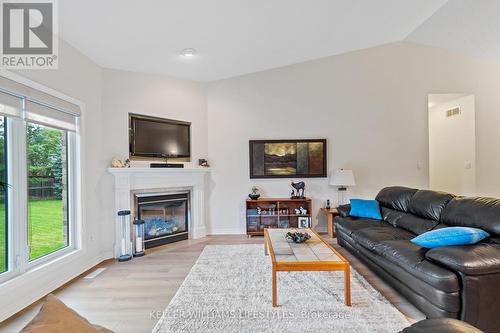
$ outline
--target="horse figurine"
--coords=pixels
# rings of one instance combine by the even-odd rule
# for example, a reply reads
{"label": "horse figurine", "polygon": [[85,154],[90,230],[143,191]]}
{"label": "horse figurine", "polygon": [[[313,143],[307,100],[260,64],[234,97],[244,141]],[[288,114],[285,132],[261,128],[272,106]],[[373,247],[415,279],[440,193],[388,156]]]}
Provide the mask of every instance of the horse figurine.
{"label": "horse figurine", "polygon": [[292,190],[292,198],[300,199],[304,199],[306,197],[304,196],[305,190],[305,182],[301,181],[301,182],[294,183],[292,180],[291,185],[294,190]]}

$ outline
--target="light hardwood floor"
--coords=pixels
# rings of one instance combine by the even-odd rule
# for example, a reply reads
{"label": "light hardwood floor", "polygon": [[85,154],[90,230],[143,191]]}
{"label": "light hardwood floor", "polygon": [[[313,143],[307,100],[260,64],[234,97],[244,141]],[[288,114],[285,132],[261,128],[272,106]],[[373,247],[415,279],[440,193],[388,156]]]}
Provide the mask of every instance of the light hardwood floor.
{"label": "light hardwood floor", "polygon": [[[93,279],[84,279],[85,274],[54,292],[67,304],[93,323],[102,325],[118,333],[135,333],[150,332],[157,320],[151,317],[151,312],[164,310],[174,295],[200,254],[204,247],[209,244],[263,244],[263,237],[257,237],[249,238],[244,235],[227,235],[222,236],[209,236],[203,239],[182,241],[150,250],[146,256],[123,263],[118,263],[114,261],[107,261],[97,266],[107,268],[104,272]],[[365,277],[369,283],[378,290],[405,315],[410,319],[416,321],[426,318],[423,314],[387,285],[357,259],[344,249],[336,245],[336,240],[322,234],[324,238],[331,243],[349,260],[353,268]],[[0,325],[0,332],[17,332],[39,311],[40,301]]]}

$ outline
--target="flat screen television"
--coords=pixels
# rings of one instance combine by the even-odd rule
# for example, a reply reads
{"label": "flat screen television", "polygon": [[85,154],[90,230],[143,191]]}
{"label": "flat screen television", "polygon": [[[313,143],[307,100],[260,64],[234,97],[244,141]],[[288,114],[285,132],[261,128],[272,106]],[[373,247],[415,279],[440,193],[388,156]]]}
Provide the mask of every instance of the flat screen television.
{"label": "flat screen television", "polygon": [[131,157],[173,158],[190,158],[190,129],[191,123],[187,122],[147,116],[136,114],[129,114],[129,149]]}

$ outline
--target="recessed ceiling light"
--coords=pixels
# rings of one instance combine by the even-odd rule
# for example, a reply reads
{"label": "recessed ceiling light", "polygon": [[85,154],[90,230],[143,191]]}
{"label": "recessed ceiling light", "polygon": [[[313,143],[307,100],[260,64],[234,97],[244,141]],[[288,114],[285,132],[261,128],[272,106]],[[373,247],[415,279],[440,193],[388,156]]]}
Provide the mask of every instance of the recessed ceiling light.
{"label": "recessed ceiling light", "polygon": [[181,55],[185,57],[192,57],[196,55],[196,50],[193,48],[186,48],[181,51]]}

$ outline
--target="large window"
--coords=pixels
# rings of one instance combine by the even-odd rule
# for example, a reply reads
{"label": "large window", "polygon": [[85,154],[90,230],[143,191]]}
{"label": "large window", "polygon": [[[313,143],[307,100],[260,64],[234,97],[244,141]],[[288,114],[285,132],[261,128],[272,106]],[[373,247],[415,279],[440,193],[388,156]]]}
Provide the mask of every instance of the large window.
{"label": "large window", "polygon": [[75,105],[45,93],[20,84],[0,76],[0,283],[12,277],[23,273],[36,266],[50,261],[77,248],[77,222],[79,203],[75,200],[78,196],[79,172],[77,164],[79,108]]}
{"label": "large window", "polygon": [[67,132],[37,124],[27,123],[27,152],[28,174],[28,194],[29,254],[30,260],[34,260],[63,248],[69,245],[68,234],[68,223],[69,219],[68,200],[67,158]]}

